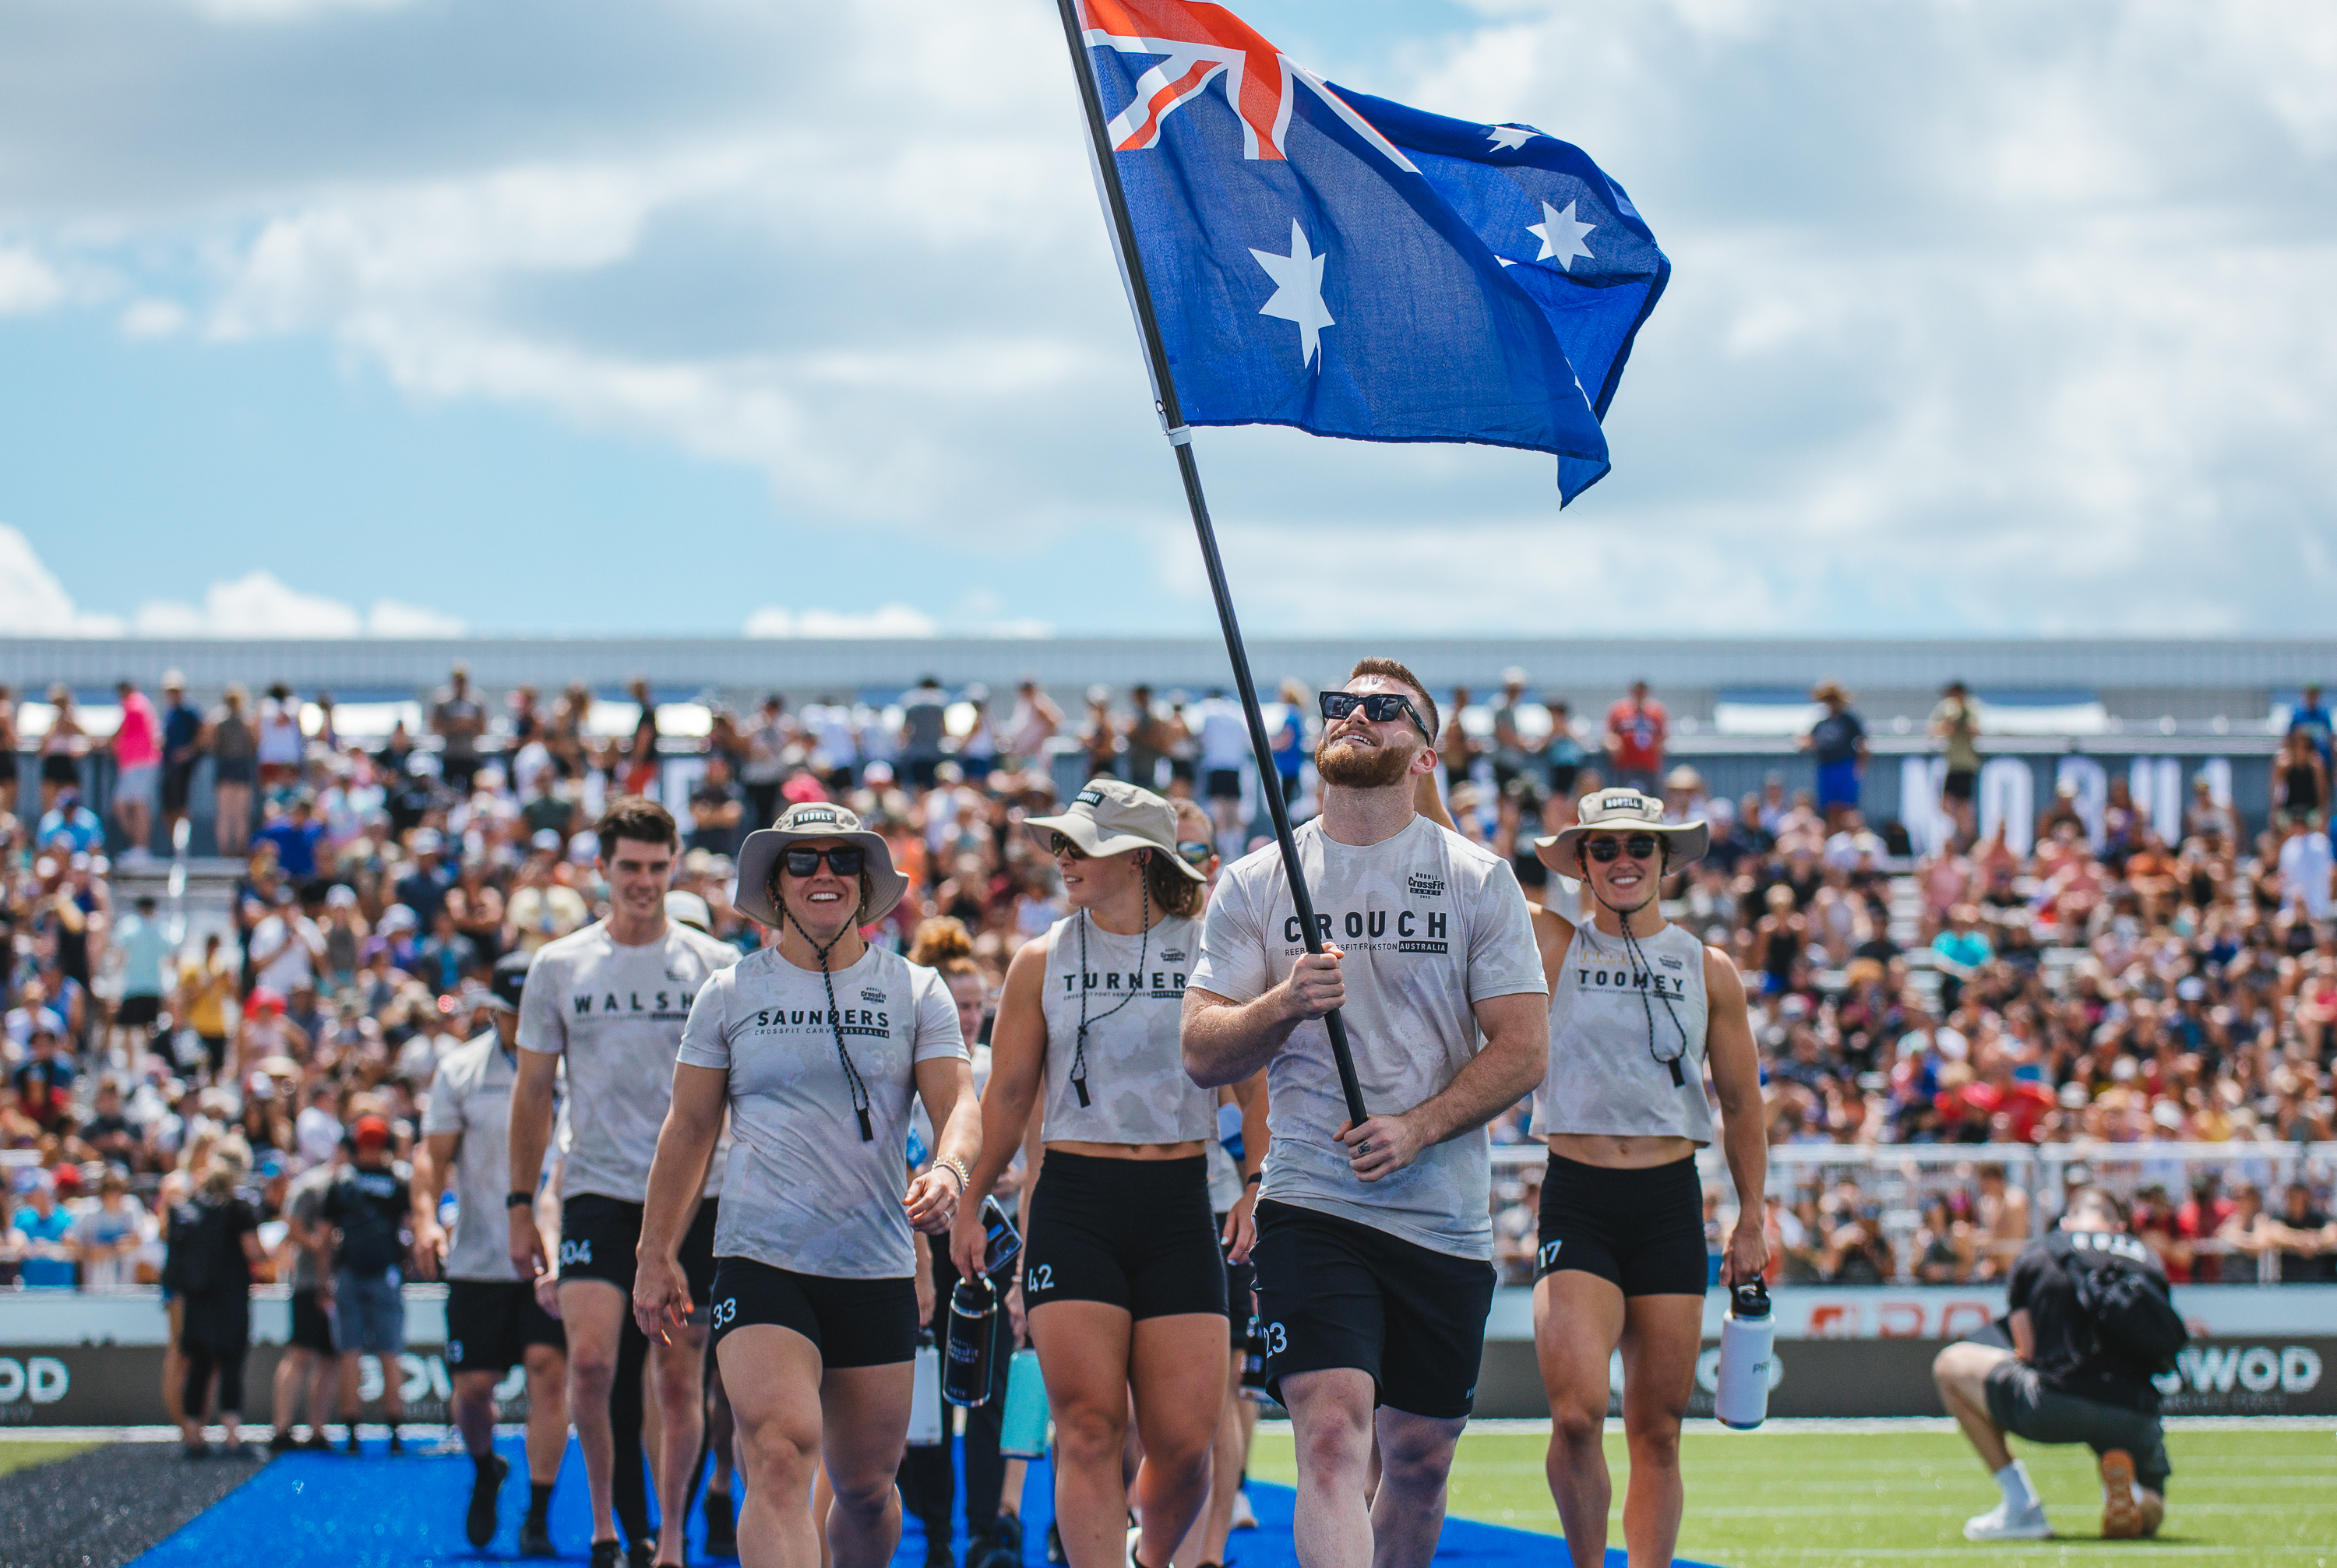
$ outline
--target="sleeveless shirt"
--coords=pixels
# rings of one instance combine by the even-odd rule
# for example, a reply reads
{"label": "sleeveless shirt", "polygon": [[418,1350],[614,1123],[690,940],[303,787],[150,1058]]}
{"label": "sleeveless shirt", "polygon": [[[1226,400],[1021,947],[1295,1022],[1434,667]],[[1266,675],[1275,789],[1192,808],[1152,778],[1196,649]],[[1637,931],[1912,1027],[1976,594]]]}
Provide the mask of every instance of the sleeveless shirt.
{"label": "sleeveless shirt", "polygon": [[[1609,937],[1586,923],[1577,926],[1552,993],[1548,1063],[1530,1126],[1531,1133],[1687,1137],[1700,1146],[1712,1142],[1713,1120],[1704,1084],[1708,1008],[1702,943],[1674,923],[1638,944],[1652,968],[1633,965],[1620,936]],[[1678,1063],[1683,1082],[1677,1083],[1663,1059],[1682,1049],[1682,1034],[1687,1041]],[[1648,1038],[1650,1008],[1655,1035],[1652,1049]]]}
{"label": "sleeveless shirt", "polygon": [[[1194,1083],[1183,1067],[1179,1037],[1183,993],[1199,950],[1200,927],[1195,919],[1167,916],[1142,936],[1109,933],[1080,911],[1055,924],[1048,933],[1042,1004],[1047,1036],[1043,1135],[1046,1140],[1123,1144],[1171,1143],[1214,1138],[1216,1096]],[[1086,1104],[1072,1083],[1083,993],[1089,1024],[1084,1051]],[[1083,926],[1087,964],[1080,965]]]}

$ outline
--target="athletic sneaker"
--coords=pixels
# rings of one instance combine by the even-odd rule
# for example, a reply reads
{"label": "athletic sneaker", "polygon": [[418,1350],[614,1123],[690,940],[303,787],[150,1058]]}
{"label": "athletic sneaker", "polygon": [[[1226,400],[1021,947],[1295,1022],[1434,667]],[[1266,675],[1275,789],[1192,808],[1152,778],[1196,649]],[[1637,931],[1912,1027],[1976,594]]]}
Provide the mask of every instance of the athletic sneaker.
{"label": "athletic sneaker", "polygon": [[556,1555],[556,1550],[549,1535],[547,1524],[532,1519],[523,1520],[518,1537],[518,1554],[523,1557],[549,1557]]}
{"label": "athletic sneaker", "polygon": [[1018,1514],[1002,1511],[995,1523],[992,1534],[997,1544],[1011,1554],[1019,1563],[1023,1539],[1022,1524]]}
{"label": "athletic sneaker", "polygon": [[2133,1457],[2125,1450],[2114,1449],[2104,1452],[2099,1458],[2099,1473],[2105,1494],[2100,1534],[2106,1540],[2138,1540],[2144,1532],[2140,1489],[2136,1485]]}
{"label": "athletic sneaker", "polygon": [[509,1462],[500,1455],[490,1454],[484,1465],[476,1467],[465,1520],[466,1536],[474,1547],[484,1547],[495,1536],[498,1522],[497,1509],[500,1488],[509,1471]]}
{"label": "athletic sneaker", "polygon": [[1045,1553],[1047,1562],[1060,1568],[1068,1562],[1061,1540],[1058,1525],[1051,1521],[1047,1536]]}
{"label": "athletic sneaker", "polygon": [[269,1439],[268,1447],[272,1454],[281,1454],[292,1451],[296,1446],[296,1441],[288,1429],[279,1429]]}
{"label": "athletic sneaker", "polygon": [[1246,1491],[1237,1488],[1231,1511],[1228,1528],[1235,1531],[1258,1529],[1258,1520]]}
{"label": "athletic sneaker", "polygon": [[705,1492],[703,1505],[706,1523],[706,1532],[703,1549],[708,1555],[732,1559],[738,1555],[732,1494],[727,1491],[716,1491],[709,1488]]}
{"label": "athletic sneaker", "polygon": [[591,1568],[618,1568],[626,1556],[623,1544],[616,1540],[596,1541],[592,1544],[590,1560]]}
{"label": "athletic sneaker", "polygon": [[1963,1527],[1964,1538],[1973,1541],[2007,1540],[2039,1540],[2050,1538],[2052,1532],[2042,1506],[2016,1514],[2009,1501],[2000,1501],[1998,1506],[1987,1514],[1969,1519]]}
{"label": "athletic sneaker", "polygon": [[626,1561],[629,1568],[655,1568],[655,1544],[653,1540],[634,1541],[627,1549]]}

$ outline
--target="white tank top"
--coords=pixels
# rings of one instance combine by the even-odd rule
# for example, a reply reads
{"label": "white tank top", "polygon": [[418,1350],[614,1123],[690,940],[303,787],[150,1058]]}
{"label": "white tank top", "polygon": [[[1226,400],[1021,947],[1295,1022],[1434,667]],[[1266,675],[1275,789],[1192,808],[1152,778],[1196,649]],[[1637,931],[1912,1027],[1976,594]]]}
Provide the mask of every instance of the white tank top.
{"label": "white tank top", "polygon": [[[1195,919],[1170,916],[1140,936],[1116,936],[1077,911],[1049,929],[1041,1005],[1047,1031],[1044,1140],[1130,1144],[1171,1143],[1214,1138],[1216,1093],[1195,1085],[1183,1068],[1179,1035],[1183,991],[1198,953],[1200,929]],[[1079,1035],[1083,993],[1089,1025],[1082,1053]]]}
{"label": "white tank top", "polygon": [[1714,1124],[1704,1084],[1708,1008],[1702,943],[1680,926],[1670,924],[1638,943],[1647,966],[1633,964],[1619,936],[1609,937],[1586,923],[1577,926],[1551,995],[1549,1057],[1530,1130],[1534,1133],[1686,1137],[1700,1146],[1712,1142]]}

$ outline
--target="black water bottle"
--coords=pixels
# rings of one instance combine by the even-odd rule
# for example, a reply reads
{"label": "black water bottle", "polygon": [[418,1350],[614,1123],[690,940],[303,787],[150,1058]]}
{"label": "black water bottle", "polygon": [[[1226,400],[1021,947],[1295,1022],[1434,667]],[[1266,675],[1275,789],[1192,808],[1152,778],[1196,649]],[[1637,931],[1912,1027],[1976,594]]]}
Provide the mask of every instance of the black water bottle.
{"label": "black water bottle", "polygon": [[951,1293],[943,1368],[943,1395],[949,1403],[963,1407],[980,1406],[991,1398],[999,1313],[999,1293],[987,1276],[960,1279]]}
{"label": "black water bottle", "polygon": [[1243,1354],[1239,1389],[1241,1396],[1257,1403],[1267,1403],[1272,1398],[1267,1389],[1266,1359],[1266,1344],[1260,1318],[1254,1310],[1249,1316]]}

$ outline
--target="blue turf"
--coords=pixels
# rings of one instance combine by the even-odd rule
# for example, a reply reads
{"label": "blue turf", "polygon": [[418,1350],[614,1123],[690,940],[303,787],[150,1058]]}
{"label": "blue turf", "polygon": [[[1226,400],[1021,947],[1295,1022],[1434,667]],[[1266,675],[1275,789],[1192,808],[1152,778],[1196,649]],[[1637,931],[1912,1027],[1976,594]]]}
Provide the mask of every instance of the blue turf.
{"label": "blue turf", "polygon": [[[392,1457],[376,1442],[360,1455],[297,1453],[279,1456],[237,1490],[136,1560],[133,1568],[218,1568],[220,1564],[265,1560],[273,1568],[424,1568],[441,1563],[516,1563],[515,1534],[527,1501],[522,1443],[514,1436],[497,1443],[513,1468],[504,1490],[502,1532],[484,1552],[471,1548],[462,1530],[473,1469],[467,1457],[414,1455]],[[1566,1561],[1557,1537],[1455,1518],[1446,1522],[1435,1560],[1454,1568],[1534,1568]],[[1253,1481],[1249,1490],[1261,1527],[1231,1537],[1227,1568],[1297,1568],[1289,1532],[1293,1494],[1284,1486]],[[580,1455],[572,1440],[551,1510],[551,1532],[563,1562],[587,1562],[591,1530]],[[1052,1489],[1044,1464],[1034,1464],[1024,1493],[1025,1563],[1042,1568]],[[895,1568],[924,1568],[924,1533],[914,1517],[906,1519]],[[699,1553],[703,1521],[693,1513],[689,1536],[692,1563],[714,1562]],[[962,1562],[965,1543],[962,1523],[953,1545]],[[1610,1547],[1609,1564],[1624,1564],[1624,1552]],[[1705,1568],[1681,1559],[1681,1568]]]}

